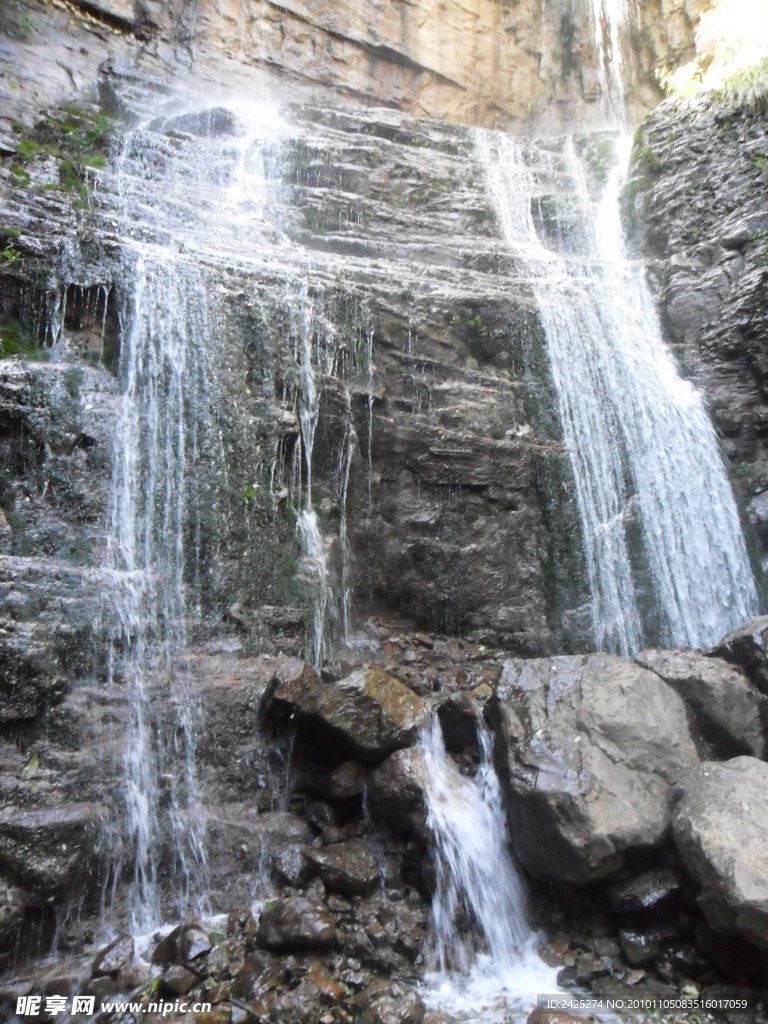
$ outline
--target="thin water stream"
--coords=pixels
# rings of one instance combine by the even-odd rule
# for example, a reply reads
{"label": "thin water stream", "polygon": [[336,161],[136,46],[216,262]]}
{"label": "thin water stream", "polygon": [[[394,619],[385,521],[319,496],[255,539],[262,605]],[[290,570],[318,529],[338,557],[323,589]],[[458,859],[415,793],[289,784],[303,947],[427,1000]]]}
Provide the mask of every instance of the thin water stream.
{"label": "thin water stream", "polygon": [[556,970],[545,965],[536,951],[537,938],[527,920],[525,890],[511,857],[499,783],[491,760],[491,737],[484,729],[479,735],[481,758],[475,777],[465,777],[447,755],[439,722],[434,717],[422,737],[421,749],[425,760],[429,826],[433,832],[436,886],[432,902],[433,935],[435,970],[425,978],[424,997],[430,1006],[442,1008],[458,1020],[486,1024],[501,1020],[525,1021],[538,994],[557,992]]}
{"label": "thin water stream", "polygon": [[[179,913],[203,910],[207,888],[203,831],[196,777],[195,752],[195,716],[183,659],[187,610],[188,538],[194,535],[195,483],[187,471],[196,458],[201,433],[210,419],[210,392],[206,360],[207,318],[205,283],[198,268],[125,251],[125,269],[133,284],[121,369],[124,390],[121,413],[115,427],[111,515],[108,534],[108,565],[124,577],[113,597],[121,627],[111,665],[122,674],[131,707],[131,721],[123,747],[127,845],[117,860],[132,864],[131,909],[133,930],[144,930],[161,918],[158,889],[159,851],[162,843],[161,802],[166,805],[178,886]],[[150,709],[151,693],[163,679],[167,715],[159,722]]]}

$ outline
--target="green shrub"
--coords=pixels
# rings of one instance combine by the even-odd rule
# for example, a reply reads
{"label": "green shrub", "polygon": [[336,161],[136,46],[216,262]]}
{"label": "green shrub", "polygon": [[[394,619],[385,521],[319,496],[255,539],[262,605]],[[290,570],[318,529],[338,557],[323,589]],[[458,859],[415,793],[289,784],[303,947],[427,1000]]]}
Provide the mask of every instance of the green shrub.
{"label": "green shrub", "polygon": [[724,103],[735,108],[743,109],[760,116],[768,115],[768,58],[764,58],[752,67],[738,71],[726,79],[719,94]]}

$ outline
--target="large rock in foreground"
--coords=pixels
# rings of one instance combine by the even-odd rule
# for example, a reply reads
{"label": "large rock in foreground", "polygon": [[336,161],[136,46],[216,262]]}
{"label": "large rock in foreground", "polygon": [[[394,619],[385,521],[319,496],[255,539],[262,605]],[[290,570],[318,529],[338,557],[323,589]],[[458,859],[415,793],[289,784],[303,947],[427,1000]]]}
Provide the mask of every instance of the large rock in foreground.
{"label": "large rock in foreground", "polygon": [[686,785],[683,798],[675,814],[673,832],[676,844],[689,871],[702,887],[699,903],[710,925],[717,931],[737,933],[768,950],[768,764],[744,755],[724,763],[704,762],[694,770]]}
{"label": "large rock in foreground", "polygon": [[619,868],[628,852],[662,842],[670,826],[672,788],[686,778],[699,759],[682,699],[655,674],[613,655],[595,655],[506,662],[491,715],[497,719],[498,757],[508,795],[508,809],[514,845],[524,864],[534,875],[578,883],[605,876]]}
{"label": "large rock in foreground", "polygon": [[279,717],[294,717],[311,726],[314,734],[324,734],[324,738],[337,744],[341,752],[371,763],[377,763],[394,751],[412,744],[426,721],[427,709],[421,698],[401,682],[375,665],[368,665],[335,682],[322,682],[295,659],[290,659],[278,672],[265,697],[264,707],[266,711]]}
{"label": "large rock in foreground", "polygon": [[431,835],[427,822],[427,807],[425,791],[427,769],[421,749],[413,748],[395,752],[372,773],[367,791],[369,807],[374,818],[380,821],[394,834],[401,837],[415,837],[426,847]]}
{"label": "large rock in foreground", "polygon": [[713,756],[729,758],[743,754],[763,757],[766,751],[764,723],[768,722],[768,698],[752,685],[741,670],[718,658],[705,656],[693,651],[668,651],[652,649],[639,654],[636,660],[638,664],[655,672],[673,687],[691,709],[702,736],[709,745]]}
{"label": "large rock in foreground", "polygon": [[380,883],[380,867],[379,860],[370,844],[362,840],[351,840],[319,848],[307,848],[303,855],[314,873],[320,877],[329,891],[354,896],[365,896],[373,893]]}

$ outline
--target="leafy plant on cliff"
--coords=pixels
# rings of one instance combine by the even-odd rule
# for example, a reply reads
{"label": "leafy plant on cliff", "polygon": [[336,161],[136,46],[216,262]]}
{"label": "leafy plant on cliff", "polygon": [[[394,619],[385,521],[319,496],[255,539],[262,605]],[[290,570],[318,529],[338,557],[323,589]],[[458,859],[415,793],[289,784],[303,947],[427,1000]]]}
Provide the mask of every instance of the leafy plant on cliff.
{"label": "leafy plant on cliff", "polygon": [[768,58],[766,58],[749,68],[741,70],[727,78],[720,93],[723,102],[731,106],[749,111],[756,115],[765,116],[768,112]]}
{"label": "leafy plant on cliff", "polygon": [[14,121],[13,127],[19,137],[16,143],[16,152],[10,167],[12,182],[18,187],[28,187],[33,179],[27,167],[36,161],[52,158],[58,161],[57,179],[46,184],[44,188],[76,192],[84,199],[88,192],[88,169],[102,167],[115,126],[113,119],[100,110],[69,104],[65,104],[42,119],[32,129]]}
{"label": "leafy plant on cliff", "polygon": [[0,265],[10,265],[19,263],[21,260],[21,255],[16,248],[12,238],[5,243],[4,248],[0,249]]}
{"label": "leafy plant on cliff", "polygon": [[462,329],[465,341],[472,355],[482,363],[491,360],[499,353],[500,347],[499,340],[495,334],[489,327],[479,311],[470,307],[462,307],[461,316],[455,315],[450,318],[451,325]]}

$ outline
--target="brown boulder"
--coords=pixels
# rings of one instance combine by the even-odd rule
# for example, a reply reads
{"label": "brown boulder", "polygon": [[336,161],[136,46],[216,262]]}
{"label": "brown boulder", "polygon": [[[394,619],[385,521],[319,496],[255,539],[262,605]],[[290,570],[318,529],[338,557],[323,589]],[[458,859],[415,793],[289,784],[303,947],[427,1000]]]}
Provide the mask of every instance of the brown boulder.
{"label": "brown boulder", "polygon": [[412,745],[426,720],[427,712],[423,701],[412,690],[377,666],[368,665],[337,681],[322,682],[297,659],[291,659],[276,675],[264,698],[263,708],[265,713],[284,718],[295,718],[311,727],[314,736],[323,735],[329,743],[337,744],[340,749],[366,762],[376,763],[395,750]]}

